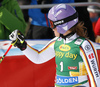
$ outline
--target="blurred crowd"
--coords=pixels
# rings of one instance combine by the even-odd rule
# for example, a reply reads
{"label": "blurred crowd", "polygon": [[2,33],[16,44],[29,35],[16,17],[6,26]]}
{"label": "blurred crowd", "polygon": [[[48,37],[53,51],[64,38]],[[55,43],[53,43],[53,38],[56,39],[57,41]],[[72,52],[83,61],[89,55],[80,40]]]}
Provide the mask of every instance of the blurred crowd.
{"label": "blurred crowd", "polygon": [[94,6],[88,6],[87,9],[89,13],[90,19],[92,23],[93,33],[94,31],[95,37],[95,42],[100,43],[100,7]]}
{"label": "blurred crowd", "polygon": [[[7,11],[5,11],[5,9],[7,10],[9,10],[9,16],[11,16],[11,18],[10,19],[16,19],[12,21],[9,21],[9,18],[8,21],[6,20],[6,22],[5,21],[0,21],[1,24],[0,25],[1,26],[1,29],[3,27],[4,29],[3,30],[0,30],[0,32],[5,32],[6,31],[6,32],[9,32],[7,35],[3,33],[1,35],[3,35],[4,37],[3,38],[1,38],[1,36],[0,36],[0,39],[8,39],[8,35],[9,35],[9,33],[13,31],[13,29],[19,29],[25,35],[25,39],[52,39],[54,37],[54,34],[50,27],[49,21],[48,18],[47,19],[48,11],[49,11],[49,8],[42,8],[42,9],[20,9],[20,7],[18,7],[18,4],[20,6],[20,5],[43,5],[43,4],[59,4],[59,3],[82,3],[82,2],[88,2],[89,0],[17,0],[17,2],[16,3],[14,3],[15,0],[2,0],[0,1],[0,9],[1,7],[4,8],[4,12],[6,12],[5,16],[6,16],[6,14],[8,14]],[[86,28],[87,28],[87,31],[88,31],[88,36],[90,40],[92,40],[94,42],[100,43],[100,29],[99,28],[100,28],[100,8],[96,6],[83,6],[83,7],[75,7],[75,9],[77,10],[79,17],[79,21],[83,21]],[[12,9],[10,9],[10,10],[8,9],[8,6],[5,6],[4,1],[6,2],[6,4],[8,4],[8,2],[11,2],[12,1],[13,3],[12,4],[11,3],[9,4],[10,7],[9,8],[12,8]],[[100,0],[92,0],[92,1],[97,1],[97,2],[100,2]],[[16,27],[14,23],[16,23]],[[11,7],[10,4],[13,6]],[[10,22],[7,24],[7,22]],[[6,7],[4,8],[4,6]],[[0,15],[2,14],[0,13]],[[4,18],[2,20],[4,20]],[[9,27],[8,25],[10,25]],[[13,26],[13,27],[10,26]],[[12,15],[14,15],[12,16]],[[14,22],[14,21],[16,21]],[[18,27],[18,26],[20,26]],[[14,28],[12,29],[12,28]],[[17,3],[18,2],[18,3]],[[12,4],[13,4],[13,5]],[[13,8],[12,8],[13,7]],[[1,9],[2,10],[2,9]],[[17,10],[16,10],[17,9]],[[22,11],[22,12],[21,11]],[[2,25],[2,26],[1,25]],[[5,36],[4,36],[5,35]]]}

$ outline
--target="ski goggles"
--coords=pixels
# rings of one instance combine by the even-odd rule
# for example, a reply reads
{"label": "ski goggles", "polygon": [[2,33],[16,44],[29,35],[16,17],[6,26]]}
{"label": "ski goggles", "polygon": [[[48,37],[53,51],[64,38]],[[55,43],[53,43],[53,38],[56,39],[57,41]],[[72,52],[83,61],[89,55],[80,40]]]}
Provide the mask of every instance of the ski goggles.
{"label": "ski goggles", "polygon": [[49,20],[50,24],[50,28],[54,29],[55,28],[57,27],[55,26],[53,21]]}
{"label": "ski goggles", "polygon": [[66,23],[75,19],[78,17],[78,13],[77,12],[72,15],[63,19],[57,21],[53,21],[49,19],[50,25],[50,26],[52,29],[56,28],[56,26]]}

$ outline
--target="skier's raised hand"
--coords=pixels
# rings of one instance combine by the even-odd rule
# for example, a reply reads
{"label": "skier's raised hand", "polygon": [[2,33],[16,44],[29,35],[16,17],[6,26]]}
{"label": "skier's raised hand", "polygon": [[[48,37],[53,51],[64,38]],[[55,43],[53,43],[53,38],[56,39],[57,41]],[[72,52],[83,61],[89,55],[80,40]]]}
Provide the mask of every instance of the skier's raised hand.
{"label": "skier's raised hand", "polygon": [[24,35],[18,30],[14,30],[9,36],[9,39],[12,40],[12,45],[17,46],[19,48],[21,49],[19,50],[25,50],[27,46],[27,44],[24,39]]}

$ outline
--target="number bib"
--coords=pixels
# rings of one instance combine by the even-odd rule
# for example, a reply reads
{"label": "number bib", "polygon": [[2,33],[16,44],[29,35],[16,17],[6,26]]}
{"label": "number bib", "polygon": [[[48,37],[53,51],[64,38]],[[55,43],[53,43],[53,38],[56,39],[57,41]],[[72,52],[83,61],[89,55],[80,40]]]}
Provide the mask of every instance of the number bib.
{"label": "number bib", "polygon": [[85,75],[86,73],[86,72],[85,66],[82,59],[80,55],[80,48],[79,47],[82,43],[84,39],[83,37],[83,39],[79,38],[78,38],[73,41],[69,43],[64,44],[64,43],[63,39],[58,40],[60,39],[58,39],[55,43],[54,47],[55,51],[55,57],[57,68],[56,66],[56,71],[57,75],[66,76],[79,76],[81,75],[84,73],[82,72],[82,74],[81,73],[82,70],[83,72],[85,69]]}

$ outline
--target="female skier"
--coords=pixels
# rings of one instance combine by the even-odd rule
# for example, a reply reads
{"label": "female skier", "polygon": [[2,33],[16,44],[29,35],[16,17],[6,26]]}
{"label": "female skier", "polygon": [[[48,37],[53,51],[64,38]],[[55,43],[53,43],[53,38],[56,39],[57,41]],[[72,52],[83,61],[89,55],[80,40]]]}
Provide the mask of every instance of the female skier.
{"label": "female skier", "polygon": [[[29,46],[24,39],[24,36],[17,30],[13,31],[9,36],[10,40],[12,40],[12,43],[16,46],[33,62],[37,64],[40,64],[46,62],[54,57],[55,57],[57,67],[56,68],[56,78],[55,87],[90,87],[91,84],[92,87],[100,87],[100,81],[99,66],[97,54],[96,50],[94,47],[94,43],[88,39],[87,38],[86,33],[87,35],[86,30],[84,26],[84,23],[80,22],[78,22],[78,15],[76,11],[72,6],[65,4],[58,4],[60,5],[53,6],[49,11],[48,17],[50,22],[51,28],[52,28],[54,32],[56,37],[53,39],[45,46],[39,51]],[[90,82],[90,84],[89,83],[88,77],[86,76],[89,76]]]}

